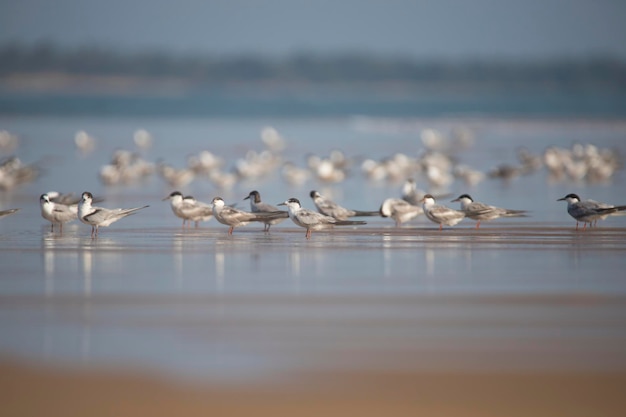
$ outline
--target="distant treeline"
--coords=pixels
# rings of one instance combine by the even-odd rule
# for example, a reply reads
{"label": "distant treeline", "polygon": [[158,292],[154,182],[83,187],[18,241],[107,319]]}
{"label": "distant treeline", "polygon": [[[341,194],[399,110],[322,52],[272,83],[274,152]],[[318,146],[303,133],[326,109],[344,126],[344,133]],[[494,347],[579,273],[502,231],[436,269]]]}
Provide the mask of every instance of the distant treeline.
{"label": "distant treeline", "polygon": [[81,76],[119,76],[180,79],[196,83],[209,84],[229,82],[274,82],[343,83],[399,82],[423,84],[432,83],[518,85],[536,85],[554,88],[599,87],[613,89],[626,90],[626,61],[603,57],[583,59],[558,59],[546,61],[475,60],[454,62],[441,60],[422,61],[400,57],[392,58],[358,53],[334,54],[303,53],[280,58],[248,55],[219,57],[200,53],[183,55],[164,52],[143,52],[135,53],[94,46],[69,49],[46,43],[32,44],[7,43],[0,45],[0,77],[46,73],[56,73]]}

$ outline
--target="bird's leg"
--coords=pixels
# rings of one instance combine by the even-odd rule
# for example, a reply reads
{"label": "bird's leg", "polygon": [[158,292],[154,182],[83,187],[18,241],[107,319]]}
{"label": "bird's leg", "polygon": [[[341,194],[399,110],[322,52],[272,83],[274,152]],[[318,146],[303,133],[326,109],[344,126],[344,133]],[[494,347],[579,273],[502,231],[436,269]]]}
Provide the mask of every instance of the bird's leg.
{"label": "bird's leg", "polygon": [[439,231],[442,231],[442,227],[443,225],[441,222],[439,226]]}
{"label": "bird's leg", "polygon": [[233,234],[234,227],[232,225],[229,229],[228,234],[231,235]]}
{"label": "bird's leg", "polygon": [[480,221],[479,220],[476,224],[476,229],[479,229],[480,225]]}
{"label": "bird's leg", "polygon": [[577,220],[576,225],[576,230],[577,232],[579,227],[579,223]]}
{"label": "bird's leg", "polygon": [[311,235],[311,229],[307,229],[306,236],[305,234],[306,238],[306,239],[310,239]]}

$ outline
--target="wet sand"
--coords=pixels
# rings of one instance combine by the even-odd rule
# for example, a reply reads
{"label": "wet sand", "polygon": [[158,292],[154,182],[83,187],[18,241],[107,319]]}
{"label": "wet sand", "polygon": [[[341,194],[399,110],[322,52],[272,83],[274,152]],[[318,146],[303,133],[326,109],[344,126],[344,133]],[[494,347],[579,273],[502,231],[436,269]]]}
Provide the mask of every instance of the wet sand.
{"label": "wet sand", "polygon": [[347,373],[316,373],[293,375],[289,382],[254,386],[192,386],[159,379],[147,374],[137,375],[122,371],[91,372],[59,370],[3,363],[0,367],[0,389],[3,394],[3,414],[26,416],[135,416],[139,415],[162,416],[180,415],[281,416],[355,415],[368,416],[392,415],[477,416],[622,416],[626,401],[622,391],[626,385],[626,373],[552,373],[548,372],[518,373],[414,373],[359,372]]}

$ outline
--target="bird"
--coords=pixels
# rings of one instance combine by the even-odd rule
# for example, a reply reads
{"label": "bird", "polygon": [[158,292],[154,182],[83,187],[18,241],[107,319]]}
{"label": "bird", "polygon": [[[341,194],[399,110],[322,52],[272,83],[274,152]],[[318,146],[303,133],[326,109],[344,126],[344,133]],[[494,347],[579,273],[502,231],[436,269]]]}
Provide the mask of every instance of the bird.
{"label": "bird", "polygon": [[157,172],[161,178],[163,178],[170,186],[175,187],[175,186],[182,187],[189,184],[193,181],[195,177],[195,173],[189,168],[176,168],[173,166],[169,165],[162,161],[157,164]]}
{"label": "bird", "polygon": [[464,212],[466,217],[477,221],[476,226],[477,230],[480,226],[481,221],[487,221],[502,217],[526,217],[527,215],[525,210],[515,210],[502,208],[474,201],[469,194],[463,194],[450,202],[460,202],[462,211]]}
{"label": "bird", "polygon": [[426,194],[422,200],[422,205],[424,213],[428,219],[437,224],[439,224],[439,230],[442,230],[443,225],[450,226],[454,226],[466,217],[465,213],[445,206],[436,204],[434,197],[430,194]]}
{"label": "bird", "polygon": [[418,189],[415,179],[411,178],[407,178],[402,187],[402,199],[413,205],[418,205],[420,201],[426,193]]}
{"label": "bird", "polygon": [[422,207],[411,204],[403,199],[393,198],[389,198],[384,200],[380,207],[379,212],[382,217],[389,217],[394,219],[396,227],[400,227],[402,223],[407,222],[416,217],[424,212]]}
{"label": "bird", "polygon": [[291,198],[277,205],[287,205],[289,217],[296,225],[306,228],[305,239],[310,239],[312,230],[318,230],[330,228],[334,226],[355,225],[363,225],[367,223],[363,221],[343,220],[339,220],[334,217],[325,215],[314,211],[302,208],[300,201],[296,198]]}
{"label": "bird", "polygon": [[15,213],[21,209],[17,208],[14,208],[16,209],[9,209],[0,211],[0,218],[2,218],[10,215]]}
{"label": "bird", "polygon": [[195,227],[198,227],[200,221],[208,221],[213,217],[212,206],[209,204],[204,203],[197,200],[192,196],[184,196],[178,191],[174,191],[161,200],[163,201],[170,200],[171,209],[175,215],[183,220],[183,227],[185,227],[186,223],[191,221],[195,222]]}
{"label": "bird", "polygon": [[191,195],[183,197],[183,205],[182,209],[183,213],[188,219],[190,222],[194,221],[196,229],[198,227],[200,221],[209,221],[213,216],[212,209],[212,205],[197,200]]}
{"label": "bird", "polygon": [[[251,213],[268,213],[281,211],[276,207],[267,203],[262,202],[261,197],[259,192],[253,189],[249,194],[244,200],[250,200]],[[264,231],[269,232],[271,226],[279,223],[283,221],[288,218],[288,213],[284,212],[287,216],[283,217],[261,220],[264,224]]]}
{"label": "bird", "polygon": [[617,212],[626,210],[626,205],[616,206],[591,200],[582,201],[578,195],[571,193],[556,201],[567,201],[567,211],[576,221],[576,230],[578,230],[579,222],[584,222],[583,231],[588,223],[592,226],[599,220],[605,219],[609,215],[613,214]]}
{"label": "bird", "polygon": [[[415,206],[421,206],[421,199],[428,193],[418,188],[415,179],[411,178],[407,178],[402,186],[401,193],[401,198],[407,202]],[[433,194],[437,199],[441,199],[450,196],[450,194],[447,193],[443,194]]]}
{"label": "bird", "polygon": [[228,235],[232,235],[234,228],[246,225],[253,221],[258,221],[262,222],[278,218],[288,218],[288,212],[281,211],[262,213],[257,213],[247,212],[230,206],[226,206],[224,200],[220,197],[216,197],[212,200],[213,210],[213,214],[217,221],[229,227]]}
{"label": "bird", "polygon": [[13,156],[0,160],[0,191],[8,191],[18,186],[35,180],[39,175],[39,168],[34,165],[25,165],[18,157]]}
{"label": "bird", "polygon": [[134,213],[139,210],[149,207],[148,205],[140,207],[124,209],[120,208],[112,209],[92,206],[93,196],[91,193],[86,191],[82,193],[81,200],[78,204],[78,217],[80,221],[92,227],[91,235],[92,237],[97,236],[99,227],[108,227],[113,223],[125,217]]}
{"label": "bird", "polygon": [[379,211],[364,211],[347,209],[339,205],[333,201],[321,195],[318,191],[311,190],[310,195],[319,213],[333,217],[339,220],[346,220],[351,217],[374,216],[380,216]]}
{"label": "bird", "polygon": [[51,232],[53,232],[55,223],[59,224],[60,232],[62,232],[63,224],[74,220],[78,219],[78,203],[68,204],[53,201],[49,194],[46,193],[41,195],[39,200],[40,202],[41,214],[43,218],[51,222]]}

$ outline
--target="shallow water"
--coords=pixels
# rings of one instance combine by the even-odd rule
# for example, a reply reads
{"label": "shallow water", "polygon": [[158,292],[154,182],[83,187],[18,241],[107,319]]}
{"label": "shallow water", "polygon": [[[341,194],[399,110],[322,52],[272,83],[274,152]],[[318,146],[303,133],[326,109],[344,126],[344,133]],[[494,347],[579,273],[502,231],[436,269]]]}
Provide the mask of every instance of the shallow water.
{"label": "shallow water", "polygon": [[[570,192],[613,203],[623,203],[624,171],[607,184],[549,183],[544,171],[506,183],[488,180],[470,191],[481,200],[506,207],[531,210],[531,217],[485,223],[477,231],[469,220],[441,232],[422,218],[396,230],[388,219],[372,218],[366,226],[315,233],[307,242],[303,230],[286,221],[265,234],[257,224],[236,230],[232,237],[214,220],[196,229],[182,229],[162,197],[172,191],[156,177],[139,186],[106,188],[97,181],[97,169],[117,146],[128,146],[133,128],[144,127],[156,134],[157,142],[147,156],[170,155],[171,162],[182,166],[185,156],[209,145],[231,159],[258,145],[258,132],[266,120],[41,119],[4,119],[4,128],[21,134],[26,139],[19,153],[24,161],[45,160],[45,175],[36,182],[1,196],[2,208],[21,207],[20,213],[0,220],[0,354],[32,360],[77,365],[130,366],[220,381],[251,381],[282,377],[299,370],[367,369],[376,370],[626,370],[626,216],[610,217],[596,229],[576,232],[563,203],[554,200]],[[568,146],[577,141],[625,150],[626,124],[617,122],[465,120],[477,133],[475,146],[459,156],[467,163],[488,169],[500,162],[514,160],[514,150],[521,144],[538,153],[549,144]],[[375,131],[351,120],[283,120],[277,126],[291,141],[286,155],[296,160],[308,152],[326,153],[338,143],[349,152],[375,158],[399,152],[418,152],[420,127],[435,126],[443,130],[458,126],[459,120],[418,120],[412,124],[376,125]],[[295,195],[309,208],[308,190],[319,187],[348,207],[376,210],[383,198],[398,196],[400,184],[370,183],[357,174],[342,184],[329,186],[313,182],[292,189],[275,177],[242,184],[229,191],[217,190],[202,182],[194,182],[187,190],[206,202],[217,193],[236,203],[255,187],[273,204]],[[104,207],[151,205],[147,209],[102,230],[98,239],[90,239],[88,226],[75,222],[53,233],[39,214],[38,195],[51,189],[80,193],[84,189],[105,197]],[[79,158],[70,146],[73,133],[82,128],[106,138],[96,154]],[[468,191],[456,182],[448,192],[455,194]],[[174,146],[166,137],[185,137]]]}

